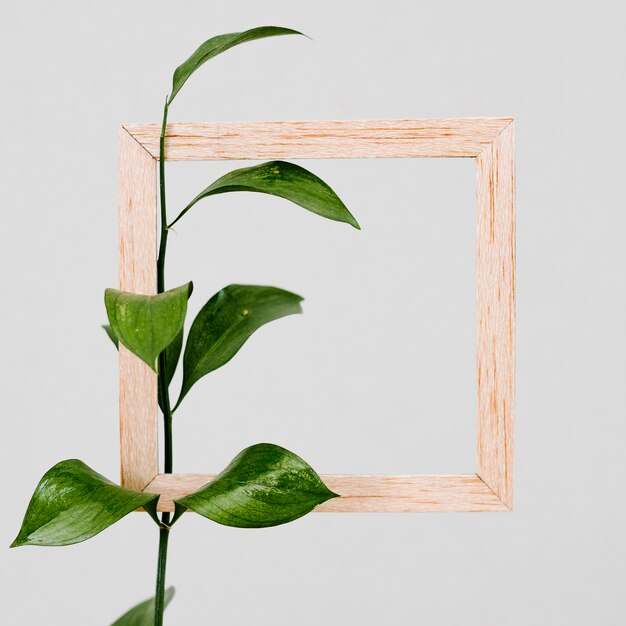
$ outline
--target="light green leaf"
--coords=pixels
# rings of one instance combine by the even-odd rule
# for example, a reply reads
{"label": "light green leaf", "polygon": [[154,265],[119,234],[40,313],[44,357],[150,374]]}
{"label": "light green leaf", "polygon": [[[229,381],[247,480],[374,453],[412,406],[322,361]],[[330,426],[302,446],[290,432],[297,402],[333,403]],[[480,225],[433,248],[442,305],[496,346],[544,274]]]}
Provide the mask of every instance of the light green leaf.
{"label": "light green leaf", "polygon": [[106,324],[108,325],[102,325],[102,327],[111,341],[115,346],[115,347],[119,349],[119,342],[117,336],[114,331],[110,324]]}
{"label": "light green leaf", "polygon": [[110,289],[105,290],[105,303],[109,320],[114,332],[122,344],[156,371],[156,360],[159,354],[176,339],[183,327],[187,308],[187,302],[192,290],[192,282],[155,296],[142,295]]}
{"label": "light green leaf", "polygon": [[221,290],[210,299],[199,312],[189,331],[183,361],[183,383],[177,407],[193,385],[202,377],[225,364],[232,358],[255,331],[269,322],[291,314],[301,313],[300,303],[304,298],[293,293],[274,287],[246,285],[230,285]]}
{"label": "light green leaf", "polygon": [[173,100],[189,77],[205,62],[233,47],[246,42],[264,38],[282,35],[303,35],[300,32],[286,28],[270,26],[262,26],[241,32],[219,35],[212,38],[203,43],[188,59],[175,70],[173,77],[172,91],[169,97],[168,106]]}
{"label": "light green leaf", "polygon": [[40,481],[30,501],[19,533],[11,547],[27,545],[52,546],[63,546],[78,543],[90,538],[107,528],[129,513],[143,506],[158,524],[156,509],[158,495],[121,488],[93,470],[80,460],[73,459],[60,462],[50,469]]}
{"label": "light green leaf", "polygon": [[257,528],[273,526],[290,522],[306,514],[325,501],[339,496],[328,489],[315,472],[305,461],[293,453],[279,446],[267,443],[254,445],[242,451],[216,479],[195,492],[176,501],[177,507],[176,520],[187,508],[220,524],[244,528]]}
{"label": "light green leaf", "polygon": [[170,225],[172,226],[200,200],[213,195],[238,191],[258,192],[277,196],[288,200],[314,213],[331,220],[347,223],[360,230],[360,226],[357,221],[334,191],[321,179],[306,169],[292,163],[281,161],[272,161],[258,165],[234,170],[218,179],[194,198]]}
{"label": "light green leaf", "polygon": [[[155,598],[153,597],[133,607],[110,626],[153,626],[155,617],[154,613],[155,609]],[[175,587],[170,587],[165,592],[164,604],[166,608],[175,594]]]}

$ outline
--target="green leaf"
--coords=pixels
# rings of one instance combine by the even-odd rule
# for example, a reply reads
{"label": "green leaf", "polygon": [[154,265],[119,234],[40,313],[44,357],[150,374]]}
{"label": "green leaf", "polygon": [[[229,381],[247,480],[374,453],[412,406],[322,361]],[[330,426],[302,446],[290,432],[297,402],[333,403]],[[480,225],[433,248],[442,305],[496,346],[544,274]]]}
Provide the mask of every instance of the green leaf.
{"label": "green leaf", "polygon": [[181,329],[174,339],[165,350],[165,378],[167,385],[169,385],[175,373],[182,349],[184,334],[184,329]]}
{"label": "green leaf", "polygon": [[360,230],[359,224],[330,186],[308,170],[292,163],[281,161],[272,161],[258,165],[235,170],[221,177],[205,189],[190,202],[170,225],[172,226],[200,200],[213,195],[237,191],[258,192],[277,196],[288,200],[314,213],[331,220],[347,223]]}
{"label": "green leaf", "polygon": [[29,504],[19,533],[11,547],[27,545],[52,546],[63,546],[78,543],[88,539],[99,533],[139,507],[144,507],[158,524],[156,509],[158,495],[121,488],[93,470],[80,460],[73,459],[60,462],[50,469],[39,482]]}
{"label": "green leaf", "polygon": [[160,294],[152,296],[142,295],[110,289],[105,290],[105,303],[110,323],[120,342],[156,371],[156,360],[159,354],[176,339],[183,327],[187,308],[187,302],[192,290],[192,282]]}
{"label": "green leaf", "polygon": [[[165,350],[165,377],[166,385],[169,386],[172,380],[176,370],[182,348],[184,336],[184,329],[181,330],[169,346]],[[161,392],[161,387],[158,385],[158,397],[159,405],[164,412],[165,410],[162,403]]]}
{"label": "green leaf", "polygon": [[282,35],[303,35],[300,32],[286,28],[269,26],[255,28],[242,32],[219,35],[212,38],[203,43],[188,59],[175,70],[173,77],[172,91],[168,101],[169,106],[186,81],[202,64],[233,47],[246,42],[264,38]]}
{"label": "green leaf", "polygon": [[193,385],[202,377],[227,363],[239,350],[253,333],[262,326],[272,321],[291,314],[301,313],[301,296],[275,287],[244,285],[230,285],[221,290],[210,299],[199,312],[189,331],[183,361],[183,384],[176,408]]}
{"label": "green leaf", "polygon": [[305,461],[293,453],[279,446],[267,443],[254,445],[242,451],[217,478],[197,491],[176,501],[177,509],[176,520],[187,508],[220,524],[244,528],[257,528],[273,526],[290,522],[306,514],[325,501],[339,496],[328,489],[315,472]]}
{"label": "green leaf", "polygon": [[108,325],[102,325],[102,327],[106,333],[109,338],[118,350],[119,348],[119,342],[116,334],[111,326],[111,325],[106,324]]}
{"label": "green leaf", "polygon": [[[113,623],[111,626],[154,626],[155,597],[152,597],[134,607]],[[175,587],[170,587],[165,592],[165,606],[167,607],[174,595],[175,591]]]}

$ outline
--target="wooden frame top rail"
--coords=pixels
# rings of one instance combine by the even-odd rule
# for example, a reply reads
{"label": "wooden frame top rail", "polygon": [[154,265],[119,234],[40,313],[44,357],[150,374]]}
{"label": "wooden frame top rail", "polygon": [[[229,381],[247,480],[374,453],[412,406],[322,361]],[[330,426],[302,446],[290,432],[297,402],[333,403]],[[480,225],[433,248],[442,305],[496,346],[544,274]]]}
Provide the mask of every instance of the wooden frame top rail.
{"label": "wooden frame top rail", "polygon": [[[195,123],[168,123],[166,135],[166,160],[260,159],[301,158],[375,158],[460,157],[476,157],[512,122],[511,118],[478,118],[474,119],[424,120],[306,121]],[[159,159],[160,124],[126,124],[125,128],[153,158]]]}
{"label": "wooden frame top rail", "polygon": [[[322,475],[327,485],[342,496],[317,508],[321,511],[364,512],[453,511],[512,511],[513,502],[513,455],[515,316],[515,212],[514,121],[510,118],[330,121],[175,123],[167,125],[165,149],[166,160],[279,159],[312,158],[475,158],[477,167],[476,190],[476,233],[477,319],[476,334],[477,432],[475,473],[458,475]],[[120,289],[149,295],[156,292],[157,168],[160,128],[157,124],[125,124],[120,130],[119,240]],[[157,381],[153,370],[120,345],[120,411],[121,479],[123,487],[160,493],[159,511],[173,511],[173,500],[193,491],[215,477],[211,474],[172,475],[158,473]]]}

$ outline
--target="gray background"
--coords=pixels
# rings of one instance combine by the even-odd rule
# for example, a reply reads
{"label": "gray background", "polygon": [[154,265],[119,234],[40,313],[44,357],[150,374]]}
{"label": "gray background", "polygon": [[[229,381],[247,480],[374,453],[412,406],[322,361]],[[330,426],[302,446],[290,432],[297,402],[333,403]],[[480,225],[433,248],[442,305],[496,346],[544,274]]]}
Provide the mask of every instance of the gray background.
{"label": "gray background", "polygon": [[[517,119],[518,197],[518,331],[516,511],[512,514],[313,515],[282,528],[254,531],[226,529],[190,514],[172,536],[168,580],[179,588],[166,620],[171,624],[424,624],[435,625],[622,624],[624,609],[624,397],[626,222],[624,218],[624,13],[619,2],[318,2],[114,3],[22,2],[3,7],[0,27],[2,78],[0,161],[2,221],[2,438],[3,547],[14,538],[33,488],[44,471],[63,458],[79,457],[111,478],[118,478],[117,359],[98,326],[104,319],[102,290],[116,284],[117,125],[126,121],[158,121],[173,68],[208,36],[264,24],[291,25],[315,39],[285,38],[247,44],[212,62],[189,82],[172,109],[171,120],[332,119],[513,116]],[[171,239],[169,286],[194,278],[193,312],[216,290],[229,282],[272,283],[306,295],[305,314],[266,327],[229,366],[194,387],[177,421],[176,466],[180,471],[217,471],[241,448],[260,439],[281,443],[303,455],[321,472],[464,472],[473,470],[473,163],[468,160],[308,162],[349,204],[365,228],[361,233],[318,218],[279,200],[245,194],[210,199],[190,212]],[[64,549],[0,550],[3,624],[105,625],[153,591],[157,531],[144,516],[132,515],[89,542]],[[225,163],[171,166],[171,207],[177,207],[230,167]]]}

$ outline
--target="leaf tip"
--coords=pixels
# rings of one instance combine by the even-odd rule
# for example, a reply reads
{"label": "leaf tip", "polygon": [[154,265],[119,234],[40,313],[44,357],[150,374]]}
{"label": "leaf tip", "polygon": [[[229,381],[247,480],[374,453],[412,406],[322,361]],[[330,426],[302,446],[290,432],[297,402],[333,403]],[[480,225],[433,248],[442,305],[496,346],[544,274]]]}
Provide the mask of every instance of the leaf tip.
{"label": "leaf tip", "polygon": [[332,499],[339,498],[343,497],[341,495],[337,493],[332,491],[333,490],[328,489],[328,496],[325,501],[331,500]]}
{"label": "leaf tip", "polygon": [[270,29],[277,31],[282,31],[277,34],[287,35],[300,35],[305,37],[311,39],[308,35],[300,31],[288,27],[280,26],[261,26],[250,30],[253,30],[251,31]]}
{"label": "leaf tip", "polygon": [[101,327],[118,350],[119,350],[119,341],[117,336],[115,332],[110,324],[102,324]]}
{"label": "leaf tip", "polygon": [[24,533],[24,528],[21,528],[17,536],[14,540],[9,547],[10,549],[30,545],[38,545],[37,543],[30,541],[29,536]]}
{"label": "leaf tip", "polygon": [[346,209],[348,216],[348,220],[347,218],[346,222],[357,230],[362,230],[360,225],[354,216]]}
{"label": "leaf tip", "polygon": [[330,500],[341,497],[341,495],[333,491],[322,481],[321,477],[318,476],[319,481],[321,484],[322,489],[320,489],[320,500],[317,506],[318,506]]}

